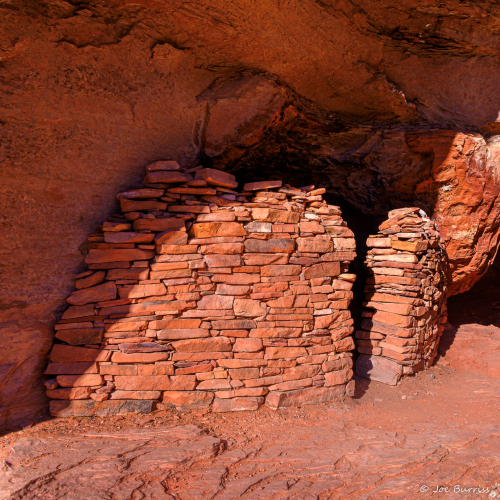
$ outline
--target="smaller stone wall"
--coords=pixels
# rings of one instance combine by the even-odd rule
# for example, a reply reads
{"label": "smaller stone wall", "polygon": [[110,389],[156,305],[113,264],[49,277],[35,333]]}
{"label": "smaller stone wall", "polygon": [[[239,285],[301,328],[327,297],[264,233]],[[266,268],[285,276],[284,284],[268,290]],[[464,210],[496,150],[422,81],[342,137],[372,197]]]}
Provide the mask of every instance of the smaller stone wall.
{"label": "smaller stone wall", "polygon": [[439,340],[446,322],[446,254],[444,245],[434,223],[419,208],[405,208],[389,212],[389,219],[379,226],[380,233],[367,239],[368,251],[366,265],[369,276],[366,282],[363,318],[360,330],[355,333],[357,349],[361,356],[357,359],[356,370],[359,375],[390,384],[396,384],[402,374],[411,374],[431,365],[436,355]]}
{"label": "smaller stone wall", "polygon": [[147,175],[142,187],[117,195],[122,210],[108,219],[89,239],[88,270],[76,276],[76,290],[66,299],[70,306],[56,326],[56,341],[45,373],[56,377],[46,382],[53,416],[105,415],[170,407],[183,410],[213,407],[213,411],[256,410],[265,402],[271,408],[327,401],[353,392],[352,372],[353,324],[348,307],[352,294],[351,289],[355,276],[347,271],[355,255],[355,241],[336,206],[328,205],[322,198],[325,189],[282,187],[282,181],[248,183],[239,194],[234,175],[200,167],[183,171],[176,162],[158,162],[146,168]]}

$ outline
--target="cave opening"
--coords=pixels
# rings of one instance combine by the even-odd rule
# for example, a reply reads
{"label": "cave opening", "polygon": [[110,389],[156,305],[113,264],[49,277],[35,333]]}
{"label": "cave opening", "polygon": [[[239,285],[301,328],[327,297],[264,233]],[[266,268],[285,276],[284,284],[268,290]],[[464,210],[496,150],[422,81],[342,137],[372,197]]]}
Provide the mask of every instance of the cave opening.
{"label": "cave opening", "polygon": [[493,325],[500,328],[500,252],[496,257],[493,263],[485,274],[469,291],[449,297],[448,301],[449,319],[449,323],[456,326],[471,323],[475,323],[486,326]]}
{"label": "cave opening", "polygon": [[485,375],[494,379],[499,379],[498,358],[500,351],[500,255],[496,255],[494,262],[482,278],[468,291],[448,298],[448,324],[443,333],[439,349],[438,364],[478,375]]}

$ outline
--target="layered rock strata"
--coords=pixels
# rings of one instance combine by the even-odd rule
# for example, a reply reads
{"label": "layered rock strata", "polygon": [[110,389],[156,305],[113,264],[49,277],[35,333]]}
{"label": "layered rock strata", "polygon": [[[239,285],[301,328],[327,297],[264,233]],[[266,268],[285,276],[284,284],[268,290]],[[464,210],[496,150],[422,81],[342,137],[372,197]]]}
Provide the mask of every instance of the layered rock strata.
{"label": "layered rock strata", "polygon": [[56,326],[56,339],[45,374],[53,376],[46,384],[52,416],[105,415],[134,411],[149,412],[155,405],[183,409],[211,408],[215,411],[256,410],[265,402],[270,408],[327,401],[352,392],[353,321],[348,308],[355,276],[347,271],[355,255],[355,238],[342,219],[340,209],[322,200],[323,189],[282,187],[282,181],[247,183],[239,194],[234,175],[202,167],[184,170],[174,161],[161,161],[147,166],[145,182],[138,188],[117,195],[122,211],[107,219],[89,239],[88,270],[75,277],[75,290],[67,299],[69,306]]}
{"label": "layered rock strata", "polygon": [[447,269],[446,250],[434,223],[418,208],[405,208],[389,212],[389,219],[379,226],[379,234],[368,237],[367,244],[369,251],[365,262],[369,276],[366,282],[362,328],[355,333],[357,349],[361,355],[357,361],[356,369],[359,375],[394,385],[403,374],[411,374],[431,365],[436,355],[439,339],[446,323],[446,273]]}

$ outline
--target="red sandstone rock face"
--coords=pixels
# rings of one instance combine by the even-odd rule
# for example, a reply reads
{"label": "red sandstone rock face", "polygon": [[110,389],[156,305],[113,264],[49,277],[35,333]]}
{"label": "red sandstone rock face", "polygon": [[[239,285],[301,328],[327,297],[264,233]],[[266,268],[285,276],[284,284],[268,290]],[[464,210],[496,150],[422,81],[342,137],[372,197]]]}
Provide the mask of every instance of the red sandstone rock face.
{"label": "red sandstone rock face", "polygon": [[[306,1],[283,9],[279,4],[250,5],[245,0],[229,3],[202,0],[192,9],[176,3],[131,3],[123,0],[110,4],[63,4],[50,0],[36,3],[19,1],[1,4],[0,49],[2,80],[0,115],[2,143],[0,148],[2,235],[0,250],[6,274],[0,293],[3,335],[0,364],[3,403],[0,420],[20,418],[41,407],[40,370],[51,343],[50,325],[72,286],[70,277],[81,268],[85,237],[106,216],[115,210],[114,194],[138,183],[143,165],[170,157],[189,165],[199,154],[214,157],[215,163],[251,173],[252,163],[262,170],[286,170],[289,176],[305,176],[308,183],[324,180],[329,189],[369,213],[380,213],[396,206],[419,204],[418,185],[426,192],[453,184],[453,189],[428,203],[449,241],[453,294],[466,289],[485,271],[494,254],[498,230],[495,123],[500,105],[497,87],[499,68],[497,58],[498,5],[491,1],[476,3],[452,1],[416,9],[413,2],[387,0],[377,3],[360,0],[350,4]],[[454,135],[461,137],[462,130],[487,124],[483,137],[466,134],[466,154],[457,150],[448,130],[452,121]],[[430,172],[442,164],[432,158],[447,158],[452,152],[456,175],[451,181],[441,172],[436,185]],[[398,122],[397,130],[381,130],[379,125]],[[351,119],[348,125],[336,117]]]}

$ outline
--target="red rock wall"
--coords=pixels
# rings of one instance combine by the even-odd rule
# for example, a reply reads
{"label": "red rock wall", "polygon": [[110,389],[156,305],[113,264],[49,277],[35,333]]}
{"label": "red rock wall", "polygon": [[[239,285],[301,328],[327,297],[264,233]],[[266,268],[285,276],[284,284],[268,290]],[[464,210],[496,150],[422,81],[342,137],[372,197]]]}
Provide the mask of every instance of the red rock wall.
{"label": "red rock wall", "polygon": [[394,385],[402,374],[411,374],[431,365],[437,353],[438,343],[447,320],[446,307],[446,275],[447,267],[446,250],[434,223],[418,207],[389,211],[389,219],[381,225],[379,234],[369,237],[366,243],[369,249],[366,264],[370,276],[366,281],[363,319],[360,330],[355,333],[357,349],[361,354],[356,363],[357,373],[362,376]]}
{"label": "red rock wall", "polygon": [[323,189],[281,187],[281,180],[247,184],[242,194],[235,191],[237,184],[232,175],[212,169],[196,168],[183,171],[176,162],[157,162],[149,166],[143,186],[118,195],[122,213],[111,216],[89,239],[90,250],[86,258],[89,270],[75,276],[75,291],[66,299],[70,305],[55,328],[56,339],[45,374],[56,376],[45,383],[53,416],[105,414],[128,411],[150,411],[155,403],[180,409],[213,407],[213,411],[254,410],[264,403],[273,408],[331,400],[353,391],[349,383],[352,376],[353,323],[348,308],[354,276],[346,272],[356,253],[353,235],[340,216],[340,210],[322,201]]}
{"label": "red rock wall", "polygon": [[14,424],[45,410],[42,373],[53,339],[53,325],[72,286],[71,278],[79,269],[88,233],[115,210],[113,195],[140,183],[143,166],[162,158],[174,158],[184,165],[194,166],[199,155],[209,155],[216,165],[249,171],[248,156],[236,166],[231,160],[261,144],[260,157],[254,157],[260,173],[263,165],[279,177],[280,164],[295,186],[299,170],[311,183],[330,177],[333,193],[372,215],[395,207],[421,205],[420,193],[438,193],[435,215],[450,255],[451,294],[467,290],[486,270],[496,254],[500,224],[498,165],[498,86],[497,37],[499,5],[491,0],[475,4],[454,0],[438,5],[415,5],[411,0],[330,4],[309,0],[287,5],[265,2],[201,0],[192,8],[178,2],[74,2],[14,0],[0,3],[0,137],[0,204],[2,283],[0,291],[0,425]]}

